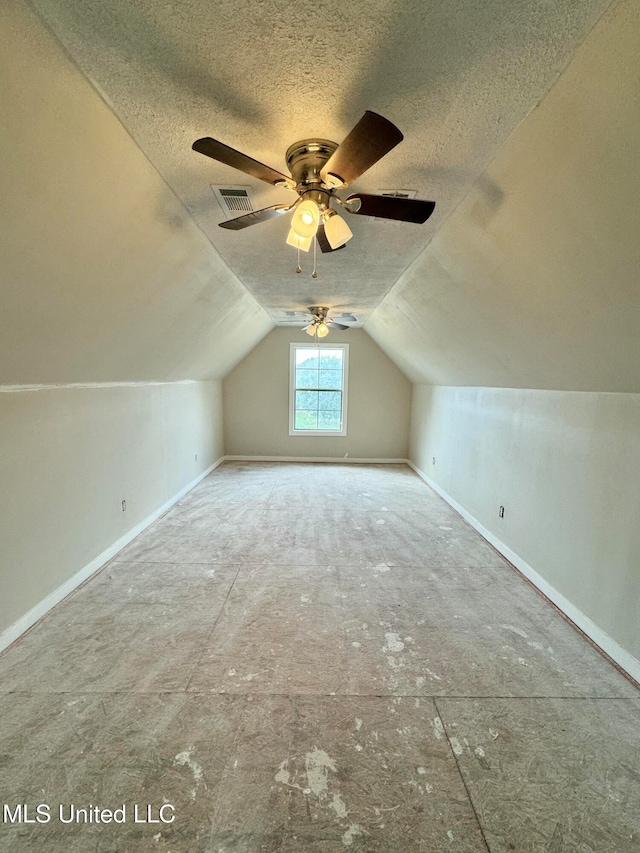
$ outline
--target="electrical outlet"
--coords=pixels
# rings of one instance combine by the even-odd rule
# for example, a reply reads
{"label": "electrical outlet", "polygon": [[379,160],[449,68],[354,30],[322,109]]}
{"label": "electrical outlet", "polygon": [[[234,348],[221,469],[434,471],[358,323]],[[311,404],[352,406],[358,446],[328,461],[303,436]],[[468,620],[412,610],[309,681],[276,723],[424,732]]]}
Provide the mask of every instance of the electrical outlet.
{"label": "electrical outlet", "polygon": [[122,500],[121,503],[122,511],[125,512],[127,507],[126,506],[126,500]]}
{"label": "electrical outlet", "polygon": [[499,509],[499,517],[502,518],[504,517],[504,506],[500,506]]}

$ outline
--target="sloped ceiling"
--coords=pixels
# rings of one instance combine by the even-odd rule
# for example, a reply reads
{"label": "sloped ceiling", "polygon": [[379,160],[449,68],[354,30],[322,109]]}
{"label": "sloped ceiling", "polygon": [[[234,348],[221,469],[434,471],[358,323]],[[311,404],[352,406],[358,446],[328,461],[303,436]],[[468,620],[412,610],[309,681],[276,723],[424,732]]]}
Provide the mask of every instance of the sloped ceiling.
{"label": "sloped ceiling", "polygon": [[16,385],[222,378],[273,326],[271,320],[216,252],[181,203],[27,4],[19,0],[6,0],[0,6],[0,27],[5,37],[0,57],[0,158],[2,162],[0,196],[0,385]]}
{"label": "sloped ceiling", "polygon": [[[187,207],[228,266],[277,322],[285,311],[322,303],[355,312],[362,323],[424,248],[509,135],[549,89],[610,0],[456,0],[328,0],[322,4],[284,0],[171,0],[33,0],[35,6]],[[295,275],[295,251],[284,244],[288,224],[285,217],[234,233],[217,227],[225,217],[209,185],[251,185],[256,208],[292,200],[290,195],[191,151],[192,141],[208,134],[282,171],[285,151],[296,140],[315,135],[340,141],[368,108],[386,115],[404,132],[405,141],[356,182],[356,190],[408,189],[437,202],[436,215],[424,226],[372,222],[356,216],[348,220],[356,235],[344,251],[319,258],[319,278],[311,279],[311,258],[305,258],[303,274]]]}
{"label": "sloped ceiling", "polygon": [[640,1],[618,3],[595,28],[550,94],[516,131],[419,258],[408,269],[371,318],[365,329],[414,381],[443,385],[497,386],[585,391],[640,392],[640,157]]}
{"label": "sloped ceiling", "polygon": [[[413,380],[425,382],[626,391],[637,386],[637,284],[629,278],[638,261],[631,225],[637,215],[637,64],[638,0],[616,0],[593,31],[610,0],[382,0],[293,4],[279,0],[171,0],[6,0],[0,10],[9,43],[4,53],[0,154],[3,158],[0,383],[206,378],[224,375],[289,310],[320,303],[355,312],[366,329]],[[294,273],[295,252],[284,245],[287,221],[274,220],[240,232],[226,232],[210,184],[251,185],[256,208],[289,199],[289,195],[192,152],[192,140],[209,134],[281,170],[289,144],[310,134],[341,140],[367,108],[388,116],[405,133],[405,141],[357,181],[356,190],[407,189],[437,201],[436,213],[424,227],[349,219],[356,236],[344,251],[319,258],[319,278]]]}

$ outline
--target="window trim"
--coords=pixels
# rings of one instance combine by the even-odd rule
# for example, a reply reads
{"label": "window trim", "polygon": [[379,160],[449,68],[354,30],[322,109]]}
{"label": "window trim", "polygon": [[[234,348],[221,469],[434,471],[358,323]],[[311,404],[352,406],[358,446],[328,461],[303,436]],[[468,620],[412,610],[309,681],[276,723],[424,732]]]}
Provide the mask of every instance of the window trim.
{"label": "window trim", "polygon": [[[346,437],[347,431],[348,389],[349,343],[329,344],[331,343],[308,344],[304,342],[290,342],[289,387],[289,436],[323,436]],[[323,430],[295,429],[295,358],[297,349],[317,349],[343,349],[342,420],[342,430]]]}

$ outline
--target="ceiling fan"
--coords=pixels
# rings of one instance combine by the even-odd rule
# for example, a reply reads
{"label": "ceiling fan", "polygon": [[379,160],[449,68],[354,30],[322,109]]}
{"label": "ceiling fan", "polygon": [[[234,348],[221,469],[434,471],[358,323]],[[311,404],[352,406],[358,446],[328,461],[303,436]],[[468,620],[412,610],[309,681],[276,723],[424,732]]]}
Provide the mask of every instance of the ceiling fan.
{"label": "ceiling fan", "polygon": [[[311,316],[311,320],[302,327],[302,331],[306,331],[310,336],[320,338],[324,337],[329,333],[330,329],[335,329],[344,331],[350,328],[346,323],[352,323],[357,322],[357,318],[353,314],[347,313],[343,313],[340,317],[341,322],[329,316],[330,308],[321,306],[310,306],[308,310]],[[296,324],[300,321],[296,319]]]}
{"label": "ceiling fan", "polygon": [[299,197],[290,205],[274,205],[218,224],[225,229],[238,230],[294,211],[287,243],[308,252],[315,236],[322,253],[332,252],[344,247],[353,235],[347,223],[332,206],[334,202],[348,213],[423,224],[433,212],[436,202],[380,195],[357,193],[342,199],[336,193],[349,185],[403,140],[403,134],[388,119],[367,110],[341,144],[318,138],[305,139],[291,145],[285,155],[290,173],[289,177],[210,137],[199,138],[192,145],[193,150],[273,185],[295,191]]}

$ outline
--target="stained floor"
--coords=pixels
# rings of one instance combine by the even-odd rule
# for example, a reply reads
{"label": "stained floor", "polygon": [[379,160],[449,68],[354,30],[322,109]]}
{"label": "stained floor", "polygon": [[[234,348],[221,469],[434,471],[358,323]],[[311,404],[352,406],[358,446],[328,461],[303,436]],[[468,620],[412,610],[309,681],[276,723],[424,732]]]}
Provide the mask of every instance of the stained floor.
{"label": "stained floor", "polygon": [[[208,853],[372,851],[476,853],[482,851],[627,853],[640,850],[640,693],[547,604],[468,525],[405,466],[226,463],[0,658],[0,791],[3,805],[26,804],[30,820],[39,804],[50,806],[50,822],[0,824],[0,851],[66,851]],[[124,809],[125,823],[62,823],[75,808]],[[135,823],[134,805],[139,819],[176,816],[172,823]]]}

